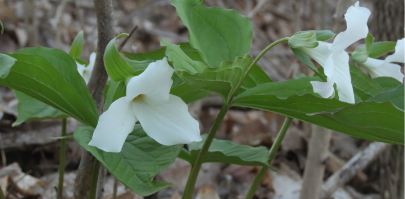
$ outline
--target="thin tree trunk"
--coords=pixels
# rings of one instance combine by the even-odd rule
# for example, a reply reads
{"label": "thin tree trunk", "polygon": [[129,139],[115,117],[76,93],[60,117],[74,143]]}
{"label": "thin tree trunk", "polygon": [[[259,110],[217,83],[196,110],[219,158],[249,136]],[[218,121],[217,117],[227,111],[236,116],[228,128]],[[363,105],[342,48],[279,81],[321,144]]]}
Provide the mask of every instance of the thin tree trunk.
{"label": "thin tree trunk", "polygon": [[[404,0],[373,0],[374,9],[372,21],[370,28],[377,41],[388,40],[395,41],[404,37]],[[378,168],[380,172],[380,193],[383,199],[404,199],[404,146],[393,145],[380,156]]]}
{"label": "thin tree trunk", "polygon": [[331,139],[331,131],[318,126],[312,125],[312,131],[311,138],[309,142],[309,149],[307,157],[303,179],[302,187],[300,195],[300,199],[319,199],[321,191],[321,185],[323,184],[323,180],[325,168],[325,161],[327,157],[330,139]]}
{"label": "thin tree trunk", "polygon": [[[112,0],[94,0],[94,2],[97,18],[98,38],[96,63],[88,86],[95,101],[99,112],[102,112],[103,102],[103,90],[107,79],[107,75],[104,67],[103,56],[105,48],[108,43],[113,37],[112,14]],[[75,192],[74,194],[76,199],[88,199],[91,187],[94,182],[93,177],[104,172],[99,172],[100,168],[99,162],[89,153],[83,149],[82,156],[75,183]],[[101,193],[101,188],[103,183],[96,183],[98,184],[97,193]],[[97,194],[99,199],[102,194]]]}

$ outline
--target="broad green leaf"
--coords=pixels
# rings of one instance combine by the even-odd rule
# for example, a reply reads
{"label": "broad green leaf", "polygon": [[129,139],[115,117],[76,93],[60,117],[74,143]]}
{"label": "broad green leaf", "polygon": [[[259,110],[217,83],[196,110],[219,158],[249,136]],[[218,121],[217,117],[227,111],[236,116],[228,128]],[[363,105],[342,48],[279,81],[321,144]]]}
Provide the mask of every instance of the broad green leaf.
{"label": "broad green leaf", "polygon": [[[235,88],[236,84],[240,81],[243,75],[252,61],[252,58],[246,56],[237,58],[232,62],[225,62],[217,68],[206,68],[204,72],[193,75],[190,75],[185,73],[179,75],[185,82],[195,88],[217,93],[221,95],[226,98],[231,90]],[[255,65],[249,73],[242,84],[239,89],[236,93],[240,92],[247,89],[255,86],[259,84],[271,81],[265,72]]]}
{"label": "broad green leaf", "polygon": [[94,129],[90,127],[81,127],[76,130],[74,134],[75,140],[105,166],[110,173],[126,186],[136,193],[142,196],[149,195],[169,186],[168,183],[160,181],[155,181],[154,178],[157,174],[168,167],[175,160],[181,149],[181,145],[173,146],[163,146],[153,140],[144,133],[140,126],[136,126],[134,131],[128,136],[121,152],[117,153],[105,152],[94,147],[88,145]]}
{"label": "broad green leaf", "polygon": [[208,68],[206,64],[201,61],[197,60],[194,60],[187,55],[181,48],[179,45],[175,45],[170,43],[167,41],[161,41],[162,45],[166,47],[166,55],[176,71],[179,72],[185,72],[194,75],[194,74],[203,72],[206,68]]}
{"label": "broad green leaf", "polygon": [[[89,125],[96,125],[98,117],[95,104],[86,86],[84,81],[77,71],[76,64],[74,60],[67,54],[61,50],[39,47],[34,48],[28,48],[20,50],[10,55],[17,60],[6,77],[0,79],[0,85],[6,86],[26,94],[36,99],[54,107],[63,112]],[[1,70],[5,67],[2,64]]]}
{"label": "broad green leaf", "polygon": [[15,64],[16,60],[16,59],[8,55],[0,53],[0,78],[5,78],[9,73],[13,65]]}
{"label": "broad green leaf", "polygon": [[81,55],[83,50],[84,42],[84,36],[83,31],[80,31],[75,37],[71,45],[71,47],[69,53],[75,60],[81,60]]}
{"label": "broad green leaf", "polygon": [[[371,78],[363,72],[361,71],[358,63],[351,63],[350,69],[352,80],[352,84],[354,89],[355,95],[361,99],[362,101],[366,101],[370,98],[385,92],[392,89],[396,88],[402,85],[403,88],[403,86],[400,82],[394,79],[389,77],[385,77]],[[386,100],[389,101],[391,100]]]}
{"label": "broad green leaf", "polygon": [[17,111],[18,111],[17,119],[16,120],[13,124],[13,126],[19,125],[27,121],[36,120],[46,119],[57,118],[63,118],[67,116],[67,115],[60,111],[48,105],[29,96],[21,92],[17,91],[15,91],[16,97],[18,101]]}
{"label": "broad green leaf", "polygon": [[184,102],[188,103],[193,102],[197,100],[201,99],[211,94],[209,93],[211,92],[201,89],[197,88],[190,84],[182,80],[181,80],[177,77],[176,77],[173,85],[170,92],[171,92],[171,94],[175,95],[181,98]]}
{"label": "broad green leaf", "polygon": [[365,101],[354,104],[349,104],[341,102],[335,99],[327,99],[321,98],[312,92],[312,87],[310,82],[314,78],[302,78],[304,79],[292,80],[282,82],[261,84],[254,88],[249,89],[236,97],[235,102],[236,106],[265,110],[278,113],[305,121],[334,130],[359,138],[370,140],[399,144],[404,144],[404,112],[397,108],[390,102],[379,102]]}
{"label": "broad green leaf", "polygon": [[224,61],[231,61],[240,56],[247,55],[251,47],[252,37],[252,26],[248,18],[241,15],[235,11],[221,8],[213,8],[204,6],[200,0],[171,0],[171,2],[176,8],[177,13],[180,18],[189,31],[189,38],[191,46],[198,50],[201,54],[205,63],[207,63],[212,67],[217,67]]}
{"label": "broad green leaf", "polygon": [[376,42],[372,43],[370,47],[367,49],[369,56],[370,57],[374,58],[378,58],[389,53],[394,51],[396,43],[397,42],[389,41],[384,41],[380,42]]}
{"label": "broad green leaf", "polygon": [[398,86],[382,92],[368,99],[367,101],[376,102],[387,102],[387,101],[391,102],[394,106],[402,111],[404,111],[404,87],[402,84]]}
{"label": "broad green leaf", "polygon": [[[268,166],[268,149],[265,147],[255,147],[244,145],[237,144],[227,140],[214,139],[208,151],[208,153],[203,160],[203,162],[219,162],[231,164],[246,165],[255,165]],[[189,148],[188,151],[183,150],[179,157],[191,163],[194,161],[199,151],[202,148],[203,142],[196,142],[188,145]]]}
{"label": "broad green leaf", "polygon": [[129,35],[124,34],[120,34],[111,40],[107,45],[104,54],[104,62],[106,70],[108,75],[112,80],[117,81],[124,80],[137,74],[129,64],[122,54],[119,51],[116,45],[116,39],[128,36]]}

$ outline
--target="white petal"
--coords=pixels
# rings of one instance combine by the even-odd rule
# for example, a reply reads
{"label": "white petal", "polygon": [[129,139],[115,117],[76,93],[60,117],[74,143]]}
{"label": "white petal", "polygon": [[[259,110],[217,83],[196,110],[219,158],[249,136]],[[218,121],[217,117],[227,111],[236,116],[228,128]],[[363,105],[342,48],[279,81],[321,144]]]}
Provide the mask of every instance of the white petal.
{"label": "white petal", "polygon": [[91,72],[93,69],[95,64],[96,58],[96,53],[94,52],[92,52],[89,57],[89,65],[88,63],[87,67]]}
{"label": "white petal", "polygon": [[403,82],[404,75],[401,72],[401,68],[399,65],[387,62],[387,61],[378,59],[368,58],[364,64],[369,71],[371,76],[374,78],[377,77],[391,77],[401,82]]}
{"label": "white petal", "polygon": [[387,56],[385,60],[389,62],[392,62],[405,63],[404,61],[405,57],[404,47],[405,45],[405,38],[402,39],[397,41],[394,54]]}
{"label": "white petal", "polygon": [[170,88],[171,88],[173,82],[171,78],[174,71],[168,63],[166,58],[155,62],[150,63],[143,73],[130,79],[127,85],[126,94],[129,98],[133,99],[142,93],[146,97],[152,100],[165,100],[169,99]]}
{"label": "white petal", "polygon": [[85,66],[77,62],[76,61],[77,69],[78,73],[83,77],[83,73],[85,69]]}
{"label": "white petal", "polygon": [[311,83],[314,92],[319,94],[320,96],[324,98],[328,98],[332,96],[334,94],[334,90],[333,83],[328,81],[328,82],[311,81],[310,83]]}
{"label": "white petal", "polygon": [[357,2],[355,5],[349,7],[345,15],[346,24],[347,26],[346,30],[338,34],[335,38],[333,44],[334,45],[333,50],[336,51],[341,51],[345,49],[357,41],[361,39],[366,37],[368,33],[368,29],[367,22],[369,17],[371,13],[370,10],[364,7],[360,7]]}
{"label": "white petal", "polygon": [[161,144],[166,145],[187,144],[192,142],[201,141],[199,126],[199,123],[189,114],[187,105],[178,97],[173,95],[170,95],[166,103],[157,104],[153,102],[145,100],[134,103],[134,112],[146,134]]}
{"label": "white petal", "polygon": [[327,59],[330,57],[331,53],[330,47],[333,46],[329,43],[320,41],[318,42],[318,46],[314,48],[305,48],[303,49],[305,53],[306,53],[312,58],[319,64],[322,66],[325,66]]}
{"label": "white petal", "polygon": [[97,125],[92,138],[89,145],[94,146],[107,152],[120,152],[127,137],[132,131],[137,120],[133,112],[131,105],[132,100],[124,97],[118,99],[112,103],[107,111],[101,114]]}
{"label": "white petal", "polygon": [[[354,94],[352,86],[350,73],[349,66],[349,58],[348,54],[344,50],[340,51],[330,51],[334,46],[328,43],[324,42],[319,42],[319,45],[315,48],[308,48],[304,49],[307,54],[313,58],[316,62],[322,66],[324,70],[324,74],[327,76],[329,84],[330,85],[336,84],[339,95],[339,100],[350,103],[354,103]],[[315,86],[312,84],[314,88],[314,92],[318,93],[322,96],[330,97],[333,93],[329,88],[331,87],[324,84],[316,83]]]}
{"label": "white petal", "polygon": [[349,55],[344,51],[340,51],[342,52],[337,52],[332,54],[332,55],[329,61],[328,59],[327,65],[331,65],[328,67],[333,68],[333,73],[332,71],[329,75],[325,73],[328,77],[329,78],[327,79],[336,84],[337,89],[339,97],[339,100],[345,102],[354,104],[355,102],[353,87],[352,85],[349,64]]}

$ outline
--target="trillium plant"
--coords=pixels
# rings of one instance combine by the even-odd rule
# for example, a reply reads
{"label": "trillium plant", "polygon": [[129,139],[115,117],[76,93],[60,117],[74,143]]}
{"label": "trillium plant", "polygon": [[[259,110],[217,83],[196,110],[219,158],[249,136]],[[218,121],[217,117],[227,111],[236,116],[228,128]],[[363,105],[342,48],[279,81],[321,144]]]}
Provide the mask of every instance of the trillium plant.
{"label": "trillium plant", "polygon": [[[146,196],[168,187],[169,183],[154,178],[179,158],[189,162],[191,169],[183,195],[184,199],[192,198],[201,165],[207,162],[259,166],[267,170],[292,120],[301,120],[361,139],[404,145],[404,133],[403,75],[401,68],[404,61],[404,50],[405,40],[400,38],[396,41],[375,41],[367,25],[372,12],[358,2],[348,8],[345,15],[346,29],[336,34],[329,30],[304,30],[271,43],[253,58],[249,53],[253,38],[252,25],[248,18],[230,9],[207,7],[199,0],[171,0],[179,18],[188,30],[189,42],[176,44],[161,38],[161,48],[154,51],[140,53],[120,52],[116,43],[127,34],[120,34],[110,41],[103,53],[92,53],[89,58],[81,59],[84,40],[83,33],[79,33],[74,40],[70,52],[44,47],[26,48],[0,55],[0,85],[14,89],[19,102],[16,126],[27,121],[54,118],[63,118],[65,126],[67,117],[73,118],[80,123],[72,137],[118,180],[139,195]],[[256,147],[238,144],[228,140],[217,139],[215,135],[227,112],[232,106],[273,112],[286,117],[285,122],[272,146],[270,156],[267,148],[262,146]],[[310,73],[279,82],[273,81],[257,63],[264,55],[277,45],[288,45],[296,59],[310,69]],[[188,109],[188,104],[216,94],[223,99],[222,107],[208,132],[201,132],[197,118]],[[90,78],[97,78],[97,74],[92,72],[96,65],[96,57],[102,57],[108,78],[104,89],[102,110],[98,110],[95,102],[86,85]],[[246,198],[251,198],[258,183],[251,185]],[[255,181],[259,182],[262,176],[258,175]],[[70,138],[64,134],[63,139]]]}

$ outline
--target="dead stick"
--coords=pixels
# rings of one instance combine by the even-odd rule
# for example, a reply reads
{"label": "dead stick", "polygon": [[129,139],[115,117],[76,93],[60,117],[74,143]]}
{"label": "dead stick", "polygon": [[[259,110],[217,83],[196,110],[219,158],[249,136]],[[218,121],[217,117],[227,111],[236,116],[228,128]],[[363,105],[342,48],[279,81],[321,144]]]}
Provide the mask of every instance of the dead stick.
{"label": "dead stick", "polygon": [[119,46],[119,51],[123,50],[122,49],[132,36],[137,29],[138,27],[139,26],[135,25],[130,32],[128,36],[128,37],[125,38]]}
{"label": "dead stick", "polygon": [[[112,13],[112,0],[94,0],[95,7],[97,19],[98,36],[97,51],[96,63],[88,86],[95,101],[99,112],[102,112],[103,102],[103,90],[107,79],[107,75],[104,67],[103,56],[105,48],[109,41],[113,38]],[[99,164],[97,160],[89,153],[83,150],[82,155],[81,161],[79,167],[75,183],[75,190],[74,194],[76,199],[87,199],[91,191],[92,181],[93,177],[99,173],[99,169],[93,170],[93,168],[99,168]],[[101,194],[98,194],[98,198]]]}
{"label": "dead stick", "polygon": [[337,189],[345,184],[351,180],[358,172],[362,170],[374,160],[382,152],[387,148],[388,148],[388,144],[374,142],[376,143],[371,143],[368,147],[358,153],[353,157],[351,159],[345,166],[328,178],[326,182],[322,187],[321,198],[327,198],[333,194]]}
{"label": "dead stick", "polygon": [[325,164],[328,153],[329,144],[331,137],[331,131],[318,126],[312,125],[312,131],[311,138],[308,144],[309,149],[307,157],[303,179],[302,188],[300,194],[300,199],[319,199],[321,191],[321,187],[325,171]]}

